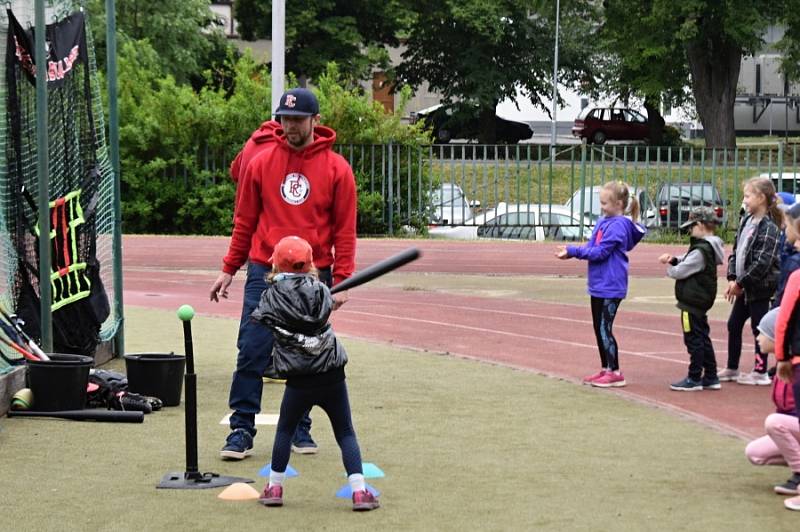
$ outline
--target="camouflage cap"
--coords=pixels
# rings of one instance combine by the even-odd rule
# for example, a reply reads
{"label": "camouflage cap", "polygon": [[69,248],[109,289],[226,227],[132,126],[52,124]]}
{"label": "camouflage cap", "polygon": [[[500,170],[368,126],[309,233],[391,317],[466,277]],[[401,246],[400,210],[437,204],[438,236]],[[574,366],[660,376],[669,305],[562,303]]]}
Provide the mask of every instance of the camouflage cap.
{"label": "camouflage cap", "polygon": [[682,228],[688,228],[699,222],[706,224],[720,224],[720,220],[712,207],[706,206],[693,207],[687,221],[680,226]]}

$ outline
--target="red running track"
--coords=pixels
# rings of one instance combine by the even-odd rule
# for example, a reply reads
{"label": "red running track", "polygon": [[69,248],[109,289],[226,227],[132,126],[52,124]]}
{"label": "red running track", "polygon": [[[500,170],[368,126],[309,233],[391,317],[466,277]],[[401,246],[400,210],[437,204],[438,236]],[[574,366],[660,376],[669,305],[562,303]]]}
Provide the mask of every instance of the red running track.
{"label": "red running track", "polygon": [[[573,305],[524,300],[503,299],[376,287],[368,284],[350,292],[350,301],[334,315],[333,323],[339,334],[417,349],[447,353],[530,370],[575,381],[596,369],[598,358],[588,305]],[[763,434],[763,418],[771,411],[769,388],[726,384],[717,392],[681,393],[668,390],[668,383],[685,375],[688,358],[685,352],[677,317],[625,310],[623,305],[614,327],[621,348],[620,359],[629,385],[623,389],[597,390],[597,393],[615,393],[682,414],[729,433],[747,437]],[[229,300],[217,304],[208,301],[208,291],[217,274],[229,239],[214,237],[157,237],[133,236],[124,238],[125,305],[172,309],[189,302],[199,313],[236,318],[240,317],[243,275],[236,275]],[[402,269],[408,271],[446,273],[529,275],[585,275],[586,263],[575,261],[557,261],[553,256],[556,245],[496,241],[466,242],[413,240],[360,240],[356,268],[362,268],[412,245],[422,248],[424,257]],[[662,277],[663,269],[655,259],[662,253],[681,251],[681,246],[641,245],[631,255],[631,275],[646,277]],[[726,359],[725,322],[711,320],[712,336],[719,364]],[[749,357],[745,351],[742,366],[748,367]]]}

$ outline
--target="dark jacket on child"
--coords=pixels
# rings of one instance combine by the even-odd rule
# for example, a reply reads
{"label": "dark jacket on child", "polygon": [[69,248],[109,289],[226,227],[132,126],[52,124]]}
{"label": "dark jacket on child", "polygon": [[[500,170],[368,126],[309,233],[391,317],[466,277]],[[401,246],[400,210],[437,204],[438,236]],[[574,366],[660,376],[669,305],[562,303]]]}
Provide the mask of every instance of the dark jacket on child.
{"label": "dark jacket on child", "polygon": [[800,268],[800,252],[790,243],[786,241],[785,233],[781,233],[779,240],[780,258],[780,271],[778,283],[773,302],[772,308],[776,308],[780,306],[788,279],[792,272]]}
{"label": "dark jacket on child", "polygon": [[287,380],[287,385],[321,385],[344,380],[343,368],[347,361],[347,353],[336,337],[328,320],[334,303],[328,287],[309,274],[278,274],[263,293],[259,304],[252,314],[253,318],[273,330],[275,341],[272,354],[273,373]]}
{"label": "dark jacket on child", "polygon": [[748,214],[741,219],[733,248],[728,260],[727,281],[735,281],[743,288],[745,301],[757,301],[772,298],[777,287],[779,272],[779,251],[778,246],[780,229],[768,215],[763,217],[759,222],[753,235],[747,243],[745,263],[746,267],[742,275],[737,278],[736,267],[736,251],[744,229],[752,216]]}
{"label": "dark jacket on child", "polygon": [[724,256],[724,246],[722,240],[718,237],[711,235],[703,238],[691,237],[689,251],[682,257],[674,257],[667,272],[668,276],[676,280],[675,293],[678,308],[699,316],[704,316],[713,305],[717,294],[717,266],[722,264]]}

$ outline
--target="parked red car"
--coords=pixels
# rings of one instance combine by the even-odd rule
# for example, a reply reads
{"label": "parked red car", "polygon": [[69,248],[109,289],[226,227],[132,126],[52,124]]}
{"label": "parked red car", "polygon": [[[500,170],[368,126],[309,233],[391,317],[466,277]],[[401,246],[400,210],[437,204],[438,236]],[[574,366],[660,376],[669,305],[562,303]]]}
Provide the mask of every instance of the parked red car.
{"label": "parked red car", "polygon": [[649,135],[649,129],[646,118],[637,111],[626,108],[585,108],[575,121],[572,130],[573,136],[587,139],[587,143],[603,144],[607,140],[646,140]]}

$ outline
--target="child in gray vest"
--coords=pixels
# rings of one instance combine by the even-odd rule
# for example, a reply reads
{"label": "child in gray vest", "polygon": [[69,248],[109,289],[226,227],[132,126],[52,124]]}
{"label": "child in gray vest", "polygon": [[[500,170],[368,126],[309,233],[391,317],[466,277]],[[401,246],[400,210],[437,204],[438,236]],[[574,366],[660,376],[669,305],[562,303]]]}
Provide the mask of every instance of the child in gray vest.
{"label": "child in gray vest", "polygon": [[721,386],[718,376],[714,349],[709,335],[710,331],[707,314],[713,305],[717,294],[717,266],[722,264],[724,256],[723,241],[713,234],[719,222],[714,210],[710,207],[695,207],[691,212],[687,222],[680,227],[690,230],[690,244],[688,252],[680,257],[674,257],[668,254],[661,255],[659,259],[662,264],[669,264],[666,275],[676,280],[675,291],[677,306],[681,311],[681,321],[685,344],[690,356],[688,377],[669,386],[673,391],[688,391],[719,390]]}

